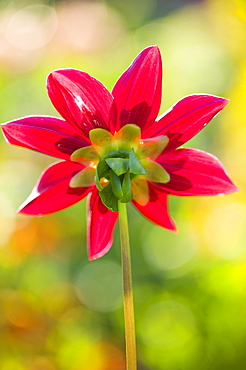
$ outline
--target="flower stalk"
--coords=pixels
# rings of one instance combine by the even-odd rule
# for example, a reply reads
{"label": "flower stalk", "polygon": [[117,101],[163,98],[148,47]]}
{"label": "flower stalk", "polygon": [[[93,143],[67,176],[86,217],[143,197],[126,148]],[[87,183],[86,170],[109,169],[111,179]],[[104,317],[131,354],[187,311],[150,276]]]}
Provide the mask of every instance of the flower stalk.
{"label": "flower stalk", "polygon": [[126,353],[126,370],[137,370],[136,347],[135,322],[134,317],[134,304],[133,300],[132,277],[131,266],[130,247],[129,236],[128,223],[126,203],[118,202],[119,218],[120,236],[121,252],[122,260],[123,282],[124,319],[125,325],[125,331]]}

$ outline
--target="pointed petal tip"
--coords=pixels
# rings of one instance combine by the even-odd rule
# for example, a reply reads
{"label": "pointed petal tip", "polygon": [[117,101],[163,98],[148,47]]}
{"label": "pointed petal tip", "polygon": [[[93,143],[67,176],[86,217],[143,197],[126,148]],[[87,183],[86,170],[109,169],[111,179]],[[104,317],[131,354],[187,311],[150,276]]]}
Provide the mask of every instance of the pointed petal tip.
{"label": "pointed petal tip", "polygon": [[1,127],[3,136],[5,140],[8,144],[12,144],[11,143],[9,139],[6,131],[6,127],[4,126],[7,126],[7,123],[4,123],[0,125]]}
{"label": "pointed petal tip", "polygon": [[111,239],[105,248],[98,253],[93,254],[93,253],[90,252],[90,248],[88,248],[88,260],[91,261],[98,259],[104,256],[111,248],[113,243],[113,239]]}
{"label": "pointed petal tip", "polygon": [[240,190],[241,189],[236,186],[231,182],[230,187],[227,187],[229,188],[225,190],[227,191],[222,192],[219,194],[218,195],[220,196],[225,195],[229,195],[234,193],[240,191]]}
{"label": "pointed petal tip", "polygon": [[56,69],[52,71],[47,75],[47,80],[50,76],[51,77],[55,75],[58,74],[65,69],[67,68],[62,68],[60,69]]}
{"label": "pointed petal tip", "polygon": [[209,98],[213,98],[217,101],[221,101],[221,104],[222,102],[224,106],[228,104],[230,101],[230,99],[222,97],[217,95],[205,93],[192,93],[194,94],[189,94],[185,96],[185,97],[180,100],[182,100],[186,98],[199,97]]}
{"label": "pointed petal tip", "polygon": [[[224,191],[222,188],[222,191],[217,194],[219,196],[225,195],[229,195],[234,193],[240,191],[240,188],[236,186],[232,180],[231,179],[227,171],[226,170],[222,165],[226,178],[225,187]],[[217,157],[214,156],[210,154],[210,156],[213,156],[220,164],[220,162]]]}
{"label": "pointed petal tip", "polygon": [[28,215],[30,216],[33,215],[29,213],[26,209],[29,203],[30,203],[29,198],[31,198],[31,193],[28,198],[19,206],[16,212],[17,214]]}
{"label": "pointed petal tip", "polygon": [[16,213],[21,215],[32,216],[40,217],[44,215],[46,214],[44,213],[36,212],[29,210],[29,205],[30,205],[32,201],[31,197],[31,193],[30,195],[19,207],[16,212]]}
{"label": "pointed petal tip", "polygon": [[140,52],[140,54],[145,53],[147,54],[145,55],[149,54],[151,54],[155,55],[161,59],[161,53],[159,47],[156,45],[152,45],[148,47],[147,47]]}
{"label": "pointed petal tip", "polygon": [[74,70],[78,71],[78,69],[72,68],[60,68],[53,70],[47,75],[47,79],[54,76],[59,75],[60,75],[65,71]]}
{"label": "pointed petal tip", "polygon": [[151,45],[143,49],[143,51],[146,50],[150,50],[148,51],[154,50],[152,51],[160,52],[160,50],[158,46],[159,45],[153,44],[155,45]]}
{"label": "pointed petal tip", "polygon": [[46,84],[48,85],[50,81],[53,77],[54,75],[58,70],[54,70],[52,71],[47,75],[46,80]]}
{"label": "pointed petal tip", "polygon": [[169,231],[173,233],[173,234],[177,234],[179,232],[177,228],[176,223],[172,217],[170,217],[170,224],[168,228],[166,229]]}
{"label": "pointed petal tip", "polygon": [[47,75],[46,80],[46,85],[47,89],[49,89],[49,85],[53,83],[55,83],[55,81],[59,82],[59,79],[62,78],[63,78],[63,72],[67,70],[71,70],[71,68],[59,68],[61,69],[56,69],[52,71]]}
{"label": "pointed petal tip", "polygon": [[169,228],[171,229],[167,229],[170,231],[174,234],[178,234],[179,230],[177,228],[175,223],[174,222],[173,229]]}
{"label": "pointed petal tip", "polygon": [[47,75],[46,80],[46,86],[49,91],[49,89],[50,85],[55,83],[55,81],[58,81],[59,83],[59,78],[63,76],[61,76],[62,74],[62,70],[63,72],[65,68],[63,69],[57,69],[52,71]]}
{"label": "pointed petal tip", "polygon": [[17,214],[23,214],[23,210],[24,206],[23,208],[21,204],[16,211]]}
{"label": "pointed petal tip", "polygon": [[224,108],[230,101],[230,99],[225,98],[221,97],[217,97],[221,99],[222,105]]}
{"label": "pointed petal tip", "polygon": [[155,57],[153,58],[158,58],[160,61],[161,63],[161,53],[159,47],[156,45],[151,45],[143,49],[139,52],[137,56],[133,61],[133,62],[140,57],[146,58]]}
{"label": "pointed petal tip", "polygon": [[37,213],[37,214],[30,212],[29,213],[27,209],[26,211],[26,208],[27,204],[23,205],[22,207],[22,205],[17,209],[16,213],[19,215],[32,216],[41,217],[44,215],[41,213]]}
{"label": "pointed petal tip", "polygon": [[46,79],[47,81],[52,78],[56,78],[55,79],[62,77],[62,79],[65,74],[65,77],[67,73],[78,73],[84,75],[89,76],[88,73],[87,73],[76,68],[60,68],[52,71],[47,75]]}

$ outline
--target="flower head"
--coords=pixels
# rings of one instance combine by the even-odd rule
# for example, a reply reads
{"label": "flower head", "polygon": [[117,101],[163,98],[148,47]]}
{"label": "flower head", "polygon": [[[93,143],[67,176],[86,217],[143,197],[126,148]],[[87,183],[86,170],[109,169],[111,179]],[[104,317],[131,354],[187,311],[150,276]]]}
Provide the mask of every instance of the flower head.
{"label": "flower head", "polygon": [[161,102],[162,66],[160,52],[156,45],[143,50],[117,81],[111,94],[101,82],[84,72],[73,69],[62,69],[53,71],[47,78],[47,89],[51,101],[63,119],[47,116],[30,116],[15,120],[1,126],[6,139],[9,143],[38,151],[62,159],[44,170],[32,193],[20,208],[19,213],[39,216],[58,211],[67,207],[88,196],[88,249],[89,259],[95,259],[104,255],[112,246],[112,232],[118,216],[118,201],[131,203],[148,219],[165,228],[175,231],[176,227],[168,212],[167,203],[168,195],[187,196],[228,194],[237,190],[219,160],[214,156],[201,150],[179,148],[202,129],[228,103],[228,99],[206,94],[196,94],[187,96],[179,101],[161,116],[157,118]]}

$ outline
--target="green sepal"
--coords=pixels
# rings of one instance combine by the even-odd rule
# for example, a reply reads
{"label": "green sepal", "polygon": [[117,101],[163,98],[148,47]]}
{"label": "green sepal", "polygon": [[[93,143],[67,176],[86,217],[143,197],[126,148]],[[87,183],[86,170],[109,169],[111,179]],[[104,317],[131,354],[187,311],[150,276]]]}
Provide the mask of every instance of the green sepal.
{"label": "green sepal", "polygon": [[121,199],[123,195],[122,189],[121,182],[120,178],[116,175],[114,171],[110,170],[109,171],[110,177],[110,181],[113,193],[117,199]]}
{"label": "green sepal", "polygon": [[129,171],[124,174],[124,175],[122,183],[122,187],[123,197],[119,200],[123,203],[127,203],[132,200],[133,196],[131,188],[131,179]]}
{"label": "green sepal", "polygon": [[124,158],[107,158],[109,159],[105,159],[105,161],[108,165],[114,172],[115,174],[119,176],[125,173],[126,173],[129,168],[129,160]]}
{"label": "green sepal", "polygon": [[90,130],[89,135],[89,137],[93,145],[95,145],[101,148],[102,148],[110,144],[112,140],[113,137],[110,132],[106,130],[101,128],[96,128],[98,129],[94,129]]}
{"label": "green sepal", "polygon": [[145,180],[139,177],[136,177],[132,182],[132,187],[133,197],[134,201],[135,201],[142,206],[146,206],[149,201],[149,189],[148,182]]}
{"label": "green sepal", "polygon": [[134,144],[135,143],[138,145],[139,142],[141,137],[141,131],[140,127],[134,124],[127,124],[123,126],[116,135],[116,137],[120,139],[121,141],[125,141],[125,142]]}
{"label": "green sepal", "polygon": [[170,176],[166,170],[158,163],[154,161],[147,159],[143,159],[144,160],[141,160],[142,165],[143,165],[147,172],[147,174],[143,176],[144,179],[151,182],[162,183],[168,183],[170,180]]}
{"label": "green sepal", "polygon": [[100,179],[103,178],[109,178],[109,168],[105,160],[103,160],[99,162],[96,169],[96,175],[95,180],[97,188],[99,191],[103,189],[102,185],[100,183]]}
{"label": "green sepal", "polygon": [[169,141],[168,137],[164,135],[162,135],[157,137],[149,139],[142,139],[141,144],[138,149],[137,152],[140,158],[144,158],[148,157],[154,160],[155,159],[160,155],[167,146]]}
{"label": "green sepal", "polygon": [[133,149],[132,149],[129,154],[129,165],[130,173],[132,173],[136,175],[145,175],[147,172],[136,155]]}
{"label": "green sepal", "polygon": [[81,148],[73,152],[70,158],[71,160],[71,161],[79,163],[84,165],[88,165],[92,162],[96,162],[100,160],[100,158],[98,154],[95,150],[93,146],[86,146],[88,147]]}
{"label": "green sepal", "polygon": [[69,187],[73,188],[84,187],[88,187],[94,184],[95,184],[95,179],[96,169],[89,166],[76,174],[71,180],[69,184]]}
{"label": "green sepal", "polygon": [[114,195],[112,189],[111,183],[110,183],[105,187],[104,186],[103,190],[99,191],[99,194],[104,205],[109,209],[114,212],[118,212],[118,200]]}

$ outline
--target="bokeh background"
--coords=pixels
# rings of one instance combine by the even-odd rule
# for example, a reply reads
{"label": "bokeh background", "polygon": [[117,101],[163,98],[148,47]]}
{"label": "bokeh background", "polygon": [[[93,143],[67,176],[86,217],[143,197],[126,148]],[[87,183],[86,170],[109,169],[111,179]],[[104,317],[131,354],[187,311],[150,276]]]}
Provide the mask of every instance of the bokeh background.
{"label": "bokeh background", "polygon": [[[57,115],[46,94],[45,81],[47,74],[54,69],[68,67],[81,69],[100,79],[109,89],[141,49],[157,43],[162,52],[164,72],[162,113],[184,95],[199,92],[215,94],[231,99],[230,104],[200,133],[186,145],[203,149],[218,156],[241,191],[224,197],[180,198],[170,196],[170,209],[180,231],[175,235],[150,223],[129,206],[139,370],[163,370],[230,369],[237,370],[246,368],[246,211],[245,197],[246,141],[245,119],[246,33],[246,0],[163,1],[159,0],[51,1],[14,1],[0,1],[0,122],[32,114],[46,114]],[[116,227],[114,245],[106,256],[94,262],[88,262],[86,250],[86,205],[83,201],[59,213],[39,218],[16,215],[16,210],[29,194],[41,171],[55,160],[50,157],[6,144],[1,134],[0,139],[0,368],[4,370],[124,370],[124,331],[121,286],[121,270],[118,226]]]}

